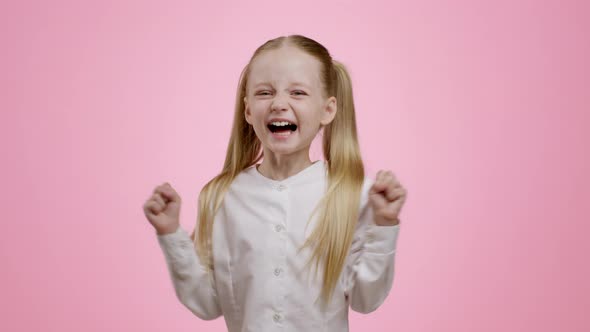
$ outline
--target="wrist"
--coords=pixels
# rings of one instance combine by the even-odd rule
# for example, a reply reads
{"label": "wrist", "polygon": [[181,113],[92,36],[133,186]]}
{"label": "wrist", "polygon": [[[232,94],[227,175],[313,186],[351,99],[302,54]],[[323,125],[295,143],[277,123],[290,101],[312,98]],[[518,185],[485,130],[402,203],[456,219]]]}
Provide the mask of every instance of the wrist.
{"label": "wrist", "polygon": [[379,218],[375,218],[375,224],[378,226],[395,226],[399,224],[400,223],[400,219],[397,217],[393,219]]}
{"label": "wrist", "polygon": [[180,226],[181,225],[176,225],[172,227],[157,229],[156,230],[156,234],[159,236],[175,233],[177,231]]}

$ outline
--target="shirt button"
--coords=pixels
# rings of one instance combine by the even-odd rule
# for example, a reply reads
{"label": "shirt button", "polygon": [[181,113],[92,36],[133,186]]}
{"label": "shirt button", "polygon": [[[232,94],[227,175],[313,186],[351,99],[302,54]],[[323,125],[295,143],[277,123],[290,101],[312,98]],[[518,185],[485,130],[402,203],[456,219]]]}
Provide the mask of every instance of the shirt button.
{"label": "shirt button", "polygon": [[282,231],[283,230],[283,226],[279,224],[275,225],[275,231],[278,232]]}
{"label": "shirt button", "polygon": [[281,315],[277,313],[276,312],[273,316],[273,320],[276,322],[279,322],[281,319]]}
{"label": "shirt button", "polygon": [[282,191],[287,188],[286,187],[286,186],[282,184],[280,184],[277,188],[277,190]]}
{"label": "shirt button", "polygon": [[275,268],[274,272],[275,276],[279,276],[281,272],[281,269],[279,268]]}

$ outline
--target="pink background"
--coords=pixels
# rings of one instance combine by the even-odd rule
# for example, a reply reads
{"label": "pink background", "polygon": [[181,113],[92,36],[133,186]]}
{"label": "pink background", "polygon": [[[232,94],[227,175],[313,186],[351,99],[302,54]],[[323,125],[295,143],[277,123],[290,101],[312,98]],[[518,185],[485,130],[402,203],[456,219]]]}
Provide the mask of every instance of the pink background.
{"label": "pink background", "polygon": [[[301,33],[319,41],[351,69],[361,145],[369,176],[381,169],[391,169],[410,192],[402,216],[393,289],[383,306],[368,316],[350,312],[351,331],[590,331],[589,206],[590,195],[589,159],[590,91],[590,7],[586,1],[315,1],[278,2],[266,0],[234,3],[118,1],[16,1],[0,4],[1,78],[2,217],[0,331],[225,331],[223,319],[202,322],[177,301],[153,230],[143,215],[142,206],[156,185],[169,181],[183,197],[181,224],[188,232],[195,226],[197,194],[205,183],[221,169],[225,154],[239,73],[257,46],[279,35]],[[312,160],[320,157],[317,145]]]}

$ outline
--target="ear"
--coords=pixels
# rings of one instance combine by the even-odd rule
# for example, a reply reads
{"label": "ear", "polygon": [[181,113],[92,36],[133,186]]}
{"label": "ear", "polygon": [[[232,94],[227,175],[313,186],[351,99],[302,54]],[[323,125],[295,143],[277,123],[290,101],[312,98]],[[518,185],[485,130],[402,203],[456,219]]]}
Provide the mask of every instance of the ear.
{"label": "ear", "polygon": [[321,118],[320,122],[322,126],[325,126],[332,122],[337,112],[337,99],[333,96],[332,96],[327,100],[326,105],[322,111]]}
{"label": "ear", "polygon": [[252,124],[250,119],[251,117],[250,109],[249,108],[247,102],[247,97],[244,97],[244,103],[245,107],[244,110],[244,114],[246,121],[250,124]]}

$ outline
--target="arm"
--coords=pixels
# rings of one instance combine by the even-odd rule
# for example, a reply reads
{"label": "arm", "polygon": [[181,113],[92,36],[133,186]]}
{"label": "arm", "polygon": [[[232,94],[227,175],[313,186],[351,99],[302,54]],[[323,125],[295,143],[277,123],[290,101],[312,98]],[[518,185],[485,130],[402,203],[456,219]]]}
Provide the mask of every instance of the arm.
{"label": "arm", "polygon": [[201,264],[198,256],[195,251],[193,243],[186,231],[179,226],[175,232],[161,235],[157,234],[158,241],[163,252],[171,279],[177,296],[181,303],[198,317],[204,320],[211,320],[219,317],[222,313],[217,298],[212,276],[206,271],[205,267]]}
{"label": "arm", "polygon": [[344,275],[344,286],[345,294],[349,299],[352,310],[361,313],[369,313],[377,309],[384,301],[391,290],[394,276],[394,261],[397,241],[400,225],[386,226],[379,226],[374,223],[373,216],[373,211],[365,196],[359,214],[359,223],[355,233],[346,265],[343,271]]}

